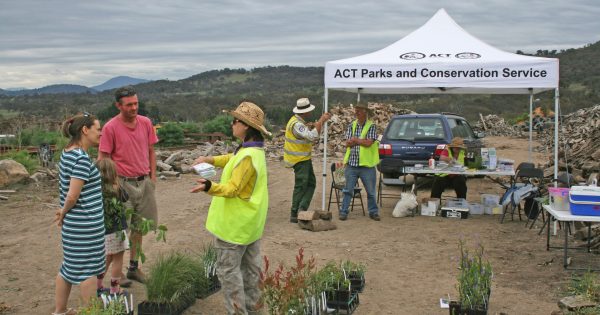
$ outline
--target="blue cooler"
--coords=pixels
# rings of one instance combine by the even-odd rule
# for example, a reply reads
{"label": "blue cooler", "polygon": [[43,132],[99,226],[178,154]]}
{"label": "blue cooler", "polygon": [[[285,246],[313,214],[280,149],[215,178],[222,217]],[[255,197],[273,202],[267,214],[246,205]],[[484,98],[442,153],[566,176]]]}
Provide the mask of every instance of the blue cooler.
{"label": "blue cooler", "polygon": [[572,186],[569,192],[569,201],[571,213],[574,215],[591,216],[600,216],[600,187],[592,186]]}

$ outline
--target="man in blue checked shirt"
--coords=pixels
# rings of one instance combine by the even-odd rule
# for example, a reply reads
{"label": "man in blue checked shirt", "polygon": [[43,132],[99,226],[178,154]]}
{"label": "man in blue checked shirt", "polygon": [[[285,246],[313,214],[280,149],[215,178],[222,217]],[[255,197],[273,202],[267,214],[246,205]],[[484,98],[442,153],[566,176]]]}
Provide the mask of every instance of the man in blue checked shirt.
{"label": "man in blue checked shirt", "polygon": [[367,200],[369,216],[372,220],[380,221],[379,211],[376,200],[376,166],[379,162],[378,143],[375,124],[368,117],[373,113],[366,105],[358,104],[354,106],[356,118],[349,126],[346,132],[346,153],[344,158],[346,185],[344,189],[344,196],[339,215],[339,219],[343,221],[347,219],[349,207],[353,193],[354,188],[359,178],[360,178],[367,193]]}

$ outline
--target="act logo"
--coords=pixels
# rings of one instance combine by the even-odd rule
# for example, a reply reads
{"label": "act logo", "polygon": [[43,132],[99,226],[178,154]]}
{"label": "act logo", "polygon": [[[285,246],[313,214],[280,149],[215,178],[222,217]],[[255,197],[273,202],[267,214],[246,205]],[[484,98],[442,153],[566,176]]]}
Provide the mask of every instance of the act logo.
{"label": "act logo", "polygon": [[417,52],[407,52],[409,53],[405,53],[399,56],[401,59],[408,60],[416,60],[425,58],[426,56],[425,54]]}
{"label": "act logo", "polygon": [[468,52],[463,52],[455,55],[456,58],[461,59],[476,59],[481,58],[481,55],[476,53]]}

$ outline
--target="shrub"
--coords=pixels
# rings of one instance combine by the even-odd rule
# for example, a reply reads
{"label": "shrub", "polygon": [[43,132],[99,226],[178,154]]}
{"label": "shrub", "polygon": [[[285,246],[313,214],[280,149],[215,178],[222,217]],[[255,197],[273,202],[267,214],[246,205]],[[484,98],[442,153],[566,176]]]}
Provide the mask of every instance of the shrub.
{"label": "shrub", "polygon": [[151,267],[146,283],[147,301],[157,303],[167,303],[176,308],[185,306],[194,301],[197,295],[197,281],[204,276],[204,271],[199,259],[194,259],[190,255],[177,252],[173,252],[167,255],[161,255],[155,264]]}
{"label": "shrub", "polygon": [[183,144],[184,136],[184,132],[182,127],[178,123],[168,122],[163,125],[157,132],[160,140],[159,144],[163,146],[177,146]]}
{"label": "shrub", "polygon": [[0,159],[11,159],[23,165],[27,169],[28,173],[32,174],[39,167],[38,160],[31,157],[27,151],[18,151],[12,150],[14,151],[8,151],[7,153],[0,155]]}
{"label": "shrub", "polygon": [[230,137],[233,137],[232,132],[231,125],[232,117],[228,115],[218,115],[212,119],[205,122],[202,129],[202,132],[207,133],[220,132],[225,134]]}
{"label": "shrub", "polygon": [[458,288],[461,306],[462,309],[481,309],[488,310],[489,295],[491,291],[492,271],[491,265],[488,261],[484,261],[483,255],[484,249],[481,243],[476,250],[472,253],[465,247],[465,243],[462,239],[459,243],[459,248],[461,253],[458,280]]}

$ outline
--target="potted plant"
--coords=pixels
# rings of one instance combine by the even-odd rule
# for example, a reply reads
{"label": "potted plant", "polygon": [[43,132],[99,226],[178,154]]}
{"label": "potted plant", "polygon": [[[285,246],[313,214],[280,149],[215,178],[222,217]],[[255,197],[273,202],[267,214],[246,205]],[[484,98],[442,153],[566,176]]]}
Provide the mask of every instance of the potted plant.
{"label": "potted plant", "polygon": [[326,294],[327,299],[326,303],[328,307],[335,309],[338,313],[342,310],[344,310],[348,313],[350,313],[355,309],[358,304],[358,294],[352,290],[351,281],[349,280],[347,272],[339,265],[333,262],[329,262],[318,272],[321,276],[320,277],[324,283],[322,287]]}
{"label": "potted plant", "polygon": [[204,272],[201,264],[195,259],[188,254],[177,252],[172,252],[167,255],[160,256],[155,264],[151,268],[146,283],[146,287],[147,299],[138,305],[138,315],[161,314],[180,314],[189,306],[194,303],[198,292],[198,287],[197,283]]}
{"label": "potted plant", "polygon": [[365,279],[364,275],[366,268],[364,264],[358,263],[353,262],[349,260],[345,260],[342,265],[342,269],[346,272],[347,276],[351,283],[352,291],[361,292],[363,291],[365,283]]}
{"label": "potted plant", "polygon": [[315,260],[312,256],[308,261],[304,261],[303,248],[300,248],[296,259],[296,265],[290,268],[285,268],[281,262],[274,271],[270,269],[270,260],[264,255],[264,268],[260,274],[260,287],[262,291],[261,301],[261,305],[267,308],[267,312],[271,315],[290,314],[310,314],[312,315],[323,314],[324,305],[324,299],[321,288],[321,282],[315,274]]}
{"label": "potted plant", "polygon": [[124,295],[118,295],[114,294],[116,295],[105,296],[101,299],[102,298],[92,298],[88,306],[84,308],[78,309],[78,314],[85,315],[133,315],[134,312],[132,302],[134,301],[132,296],[128,297]]}
{"label": "potted plant", "polygon": [[491,289],[491,283],[493,275],[491,265],[488,261],[484,259],[484,249],[481,244],[472,252],[467,249],[465,242],[461,239],[459,246],[461,254],[460,258],[459,267],[458,283],[457,287],[459,292],[459,306],[452,302],[450,310],[450,314],[467,314],[472,315],[487,314]]}
{"label": "potted plant", "polygon": [[216,274],[217,253],[215,247],[210,243],[204,246],[202,254],[200,256],[200,263],[204,272],[203,271],[202,277],[197,281],[199,289],[197,297],[203,299],[217,292],[221,287],[221,285]]}

